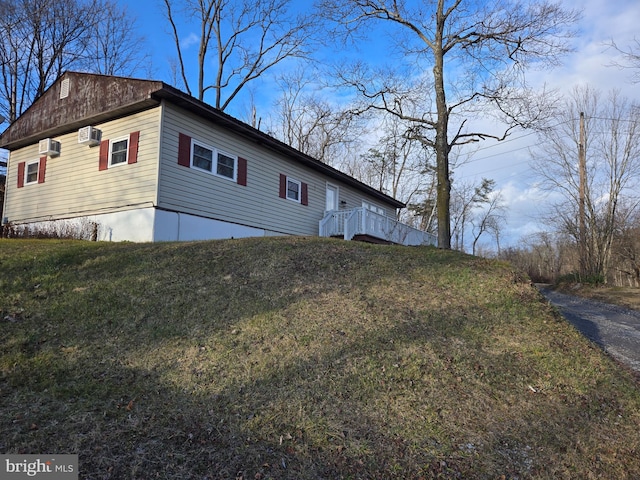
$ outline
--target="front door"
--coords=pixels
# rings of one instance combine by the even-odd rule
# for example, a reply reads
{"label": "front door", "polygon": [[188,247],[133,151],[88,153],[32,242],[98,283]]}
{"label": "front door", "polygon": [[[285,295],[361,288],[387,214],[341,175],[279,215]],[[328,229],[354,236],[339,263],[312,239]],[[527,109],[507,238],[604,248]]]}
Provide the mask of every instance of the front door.
{"label": "front door", "polygon": [[338,187],[334,185],[327,183],[326,188],[326,205],[325,210],[328,211],[338,210]]}

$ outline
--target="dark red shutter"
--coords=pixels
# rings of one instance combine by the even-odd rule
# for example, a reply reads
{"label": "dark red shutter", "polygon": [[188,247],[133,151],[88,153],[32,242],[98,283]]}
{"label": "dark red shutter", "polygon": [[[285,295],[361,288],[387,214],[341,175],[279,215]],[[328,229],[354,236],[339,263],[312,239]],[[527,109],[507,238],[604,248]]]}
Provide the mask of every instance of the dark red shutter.
{"label": "dark red shutter", "polygon": [[237,175],[237,183],[243,186],[247,186],[247,160],[238,156],[238,161],[237,166],[238,170]]}
{"label": "dark red shutter", "polygon": [[282,198],[286,198],[286,192],[287,182],[286,175],[282,174],[280,174],[279,193],[279,197]]}
{"label": "dark red shutter", "polygon": [[40,158],[38,174],[38,183],[44,183],[45,179],[47,156],[44,156]]}
{"label": "dark red shutter", "polygon": [[308,205],[308,184],[306,183],[301,183],[301,204],[304,205]]}
{"label": "dark red shutter", "polygon": [[191,163],[191,151],[190,153],[191,145],[191,137],[181,133],[179,135],[178,158],[178,164],[189,168]]}
{"label": "dark red shutter", "polygon": [[102,140],[100,144],[99,157],[99,169],[100,171],[108,169],[109,145],[109,140]]}
{"label": "dark red shutter", "polygon": [[20,162],[18,165],[17,187],[17,188],[21,188],[24,187],[25,167],[25,162]]}
{"label": "dark red shutter", "polygon": [[128,150],[128,164],[132,164],[137,163],[138,150],[139,136],[141,132],[137,131],[130,134]]}

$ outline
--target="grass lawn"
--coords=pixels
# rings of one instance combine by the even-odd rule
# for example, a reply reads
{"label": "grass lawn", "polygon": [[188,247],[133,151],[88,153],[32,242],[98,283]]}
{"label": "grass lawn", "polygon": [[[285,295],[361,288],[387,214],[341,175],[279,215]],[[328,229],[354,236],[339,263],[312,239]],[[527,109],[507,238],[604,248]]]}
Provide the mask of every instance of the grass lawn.
{"label": "grass lawn", "polygon": [[14,240],[0,240],[0,453],[79,453],[81,479],[411,479],[432,478],[491,479],[640,479],[640,386],[635,378],[582,337],[553,311],[527,279],[506,264],[432,248],[391,247],[316,238],[266,238],[207,242],[147,244]]}

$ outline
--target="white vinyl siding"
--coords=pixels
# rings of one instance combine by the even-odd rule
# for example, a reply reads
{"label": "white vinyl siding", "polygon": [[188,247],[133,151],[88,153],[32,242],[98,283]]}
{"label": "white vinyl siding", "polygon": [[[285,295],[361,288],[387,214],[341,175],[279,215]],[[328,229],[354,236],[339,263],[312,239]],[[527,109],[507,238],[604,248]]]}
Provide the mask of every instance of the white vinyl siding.
{"label": "white vinyl siding", "polygon": [[140,131],[138,147],[137,163],[120,165],[116,168],[99,171],[100,146],[90,147],[78,144],[77,129],[55,138],[62,144],[61,156],[48,159],[46,167],[46,181],[35,188],[16,188],[18,163],[31,161],[38,156],[38,143],[11,152],[9,162],[4,216],[11,222],[19,223],[24,221],[47,220],[136,208],[140,206],[151,206],[155,200],[157,181],[160,107],[115,120],[92,125],[102,129],[102,139],[126,139],[131,132]]}
{"label": "white vinyl siding", "polygon": [[[326,185],[328,180],[339,188],[340,198],[351,208],[361,207],[363,201],[376,202],[374,198],[337,180],[324,175],[244,138],[175,106],[164,103],[158,199],[159,208],[231,222],[284,234],[305,235],[317,235],[319,222],[323,217],[326,204]],[[193,139],[237,157],[247,159],[247,187],[224,180],[193,167],[189,168],[178,164],[179,134],[187,135]],[[284,200],[279,195],[280,175],[307,184],[308,205]]]}

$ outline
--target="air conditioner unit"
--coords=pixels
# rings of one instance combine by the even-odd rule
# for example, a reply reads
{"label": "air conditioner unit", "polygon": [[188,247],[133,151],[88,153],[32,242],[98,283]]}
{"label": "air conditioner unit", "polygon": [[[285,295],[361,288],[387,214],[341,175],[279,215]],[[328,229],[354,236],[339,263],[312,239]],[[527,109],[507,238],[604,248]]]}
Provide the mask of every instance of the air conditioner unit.
{"label": "air conditioner unit", "polygon": [[39,154],[44,155],[52,156],[56,156],[60,154],[60,148],[61,144],[57,141],[50,138],[47,138],[39,141]]}
{"label": "air conditioner unit", "polygon": [[78,143],[84,145],[95,146],[100,144],[102,132],[98,129],[94,127],[89,126],[78,129]]}

